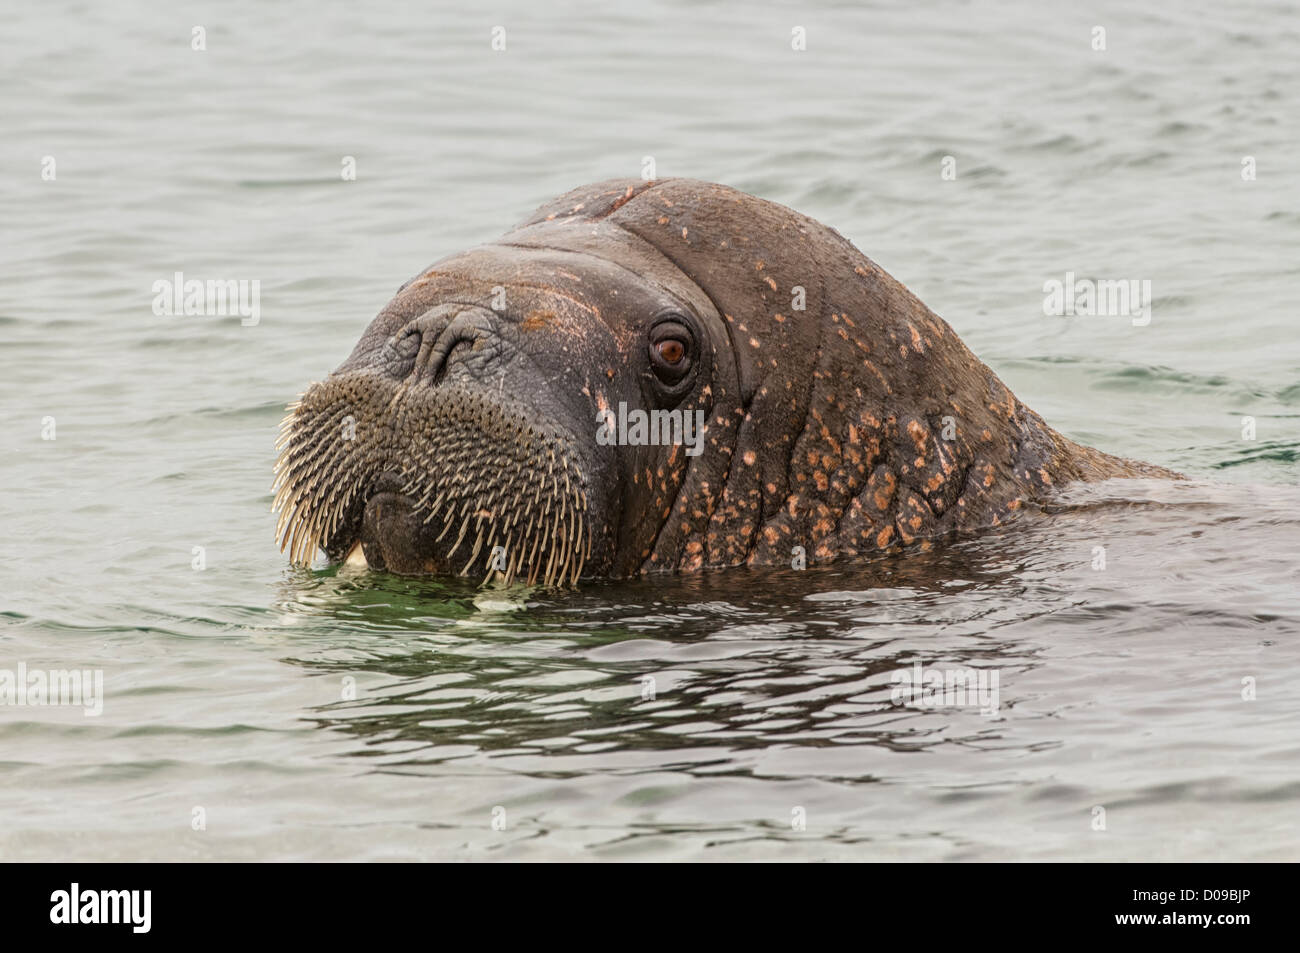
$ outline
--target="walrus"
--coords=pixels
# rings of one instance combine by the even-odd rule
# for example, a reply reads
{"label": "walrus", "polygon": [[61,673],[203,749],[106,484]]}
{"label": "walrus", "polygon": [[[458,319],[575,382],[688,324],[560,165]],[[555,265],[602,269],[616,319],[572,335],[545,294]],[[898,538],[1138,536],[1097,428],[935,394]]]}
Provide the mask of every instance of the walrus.
{"label": "walrus", "polygon": [[400,287],[340,366],[289,406],[281,431],[274,489],[278,540],[298,565],[325,556],[403,574],[479,574],[547,586],[572,585],[581,578],[747,565],[798,565],[907,547],[997,526],[1067,481],[1178,474],[1075,443],[1049,427],[964,346],[952,328],[836,231],[788,208],[721,185],[686,179],[610,180],[574,190],[548,203],[498,240],[443,259]]}

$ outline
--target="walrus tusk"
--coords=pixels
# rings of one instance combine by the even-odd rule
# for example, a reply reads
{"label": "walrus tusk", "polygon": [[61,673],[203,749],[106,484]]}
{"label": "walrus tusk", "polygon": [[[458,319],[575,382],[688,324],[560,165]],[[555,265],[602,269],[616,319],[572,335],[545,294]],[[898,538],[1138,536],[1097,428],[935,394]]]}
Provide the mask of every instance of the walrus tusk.
{"label": "walrus tusk", "polygon": [[345,565],[363,568],[370,568],[365,556],[361,542],[357,541],[352,547],[344,561]]}

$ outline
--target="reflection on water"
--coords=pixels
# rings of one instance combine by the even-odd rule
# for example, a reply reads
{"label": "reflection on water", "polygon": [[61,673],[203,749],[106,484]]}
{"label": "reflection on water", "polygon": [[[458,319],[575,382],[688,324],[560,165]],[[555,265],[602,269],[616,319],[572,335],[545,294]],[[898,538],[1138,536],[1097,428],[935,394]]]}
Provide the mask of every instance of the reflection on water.
{"label": "reflection on water", "polygon": [[[909,791],[940,833],[954,816],[966,819],[942,839],[944,856],[997,856],[1002,811],[1048,812],[1036,851],[1128,856],[1146,843],[1133,831],[1122,841],[1088,840],[1093,806],[1109,804],[1112,818],[1179,811],[1207,795],[1217,804],[1271,802],[1283,812],[1294,810],[1294,700],[1281,687],[1300,671],[1300,616],[1293,595],[1279,598],[1300,554],[1295,491],[1119,480],[1104,486],[1076,487],[1037,515],[993,534],[936,549],[802,571],[740,570],[586,585],[578,592],[495,591],[464,583],[330,572],[296,574],[281,592],[280,611],[311,616],[313,628],[339,633],[318,646],[301,643],[286,661],[340,686],[340,697],[307,715],[316,727],[347,739],[346,751],[380,775],[495,777],[503,794],[530,782],[572,782],[575,799],[597,777],[626,779],[631,802],[656,801],[666,773],[675,799],[689,780],[755,782],[789,791],[787,814],[822,785],[837,791],[833,843],[876,842],[887,857],[929,854],[853,816],[882,797],[852,792],[865,782]],[[998,708],[901,706],[892,697],[897,674],[919,663],[929,669],[997,672]],[[700,845],[805,844],[809,838],[776,816],[695,829]],[[644,847],[675,824],[643,822],[631,838]],[[1242,700],[1242,678],[1270,681],[1267,699]],[[623,837],[581,826],[589,848],[624,842]],[[996,815],[969,827],[972,802]],[[710,804],[708,787],[690,800]],[[898,812],[898,794],[882,799]]]}
{"label": "reflection on water", "polygon": [[[899,750],[935,744],[934,725],[910,722],[890,700],[890,676],[917,656],[908,637],[922,631],[972,638],[959,652],[928,652],[926,663],[996,665],[1006,672],[1032,665],[1032,657],[1014,640],[997,637],[998,623],[1048,614],[1057,607],[1048,597],[1031,601],[1004,561],[961,551],[880,559],[849,569],[720,573],[585,585],[579,593],[506,593],[524,608],[501,611],[499,592],[380,576],[367,589],[328,573],[294,591],[295,606],[320,613],[348,630],[398,635],[395,645],[371,640],[352,657],[339,658],[333,642],[326,658],[309,653],[293,662],[340,679],[362,673],[383,677],[357,696],[320,709],[319,724],[358,735],[370,756],[396,741],[404,753],[394,764],[403,770],[476,755],[500,757],[690,748],[705,742],[730,753],[777,743],[810,747],[864,744]],[[975,718],[968,727],[971,741],[997,731]],[[700,769],[715,773],[729,758],[704,762]],[[737,590],[761,595],[735,602]],[[1024,608],[1012,615],[1002,607],[1017,602]]]}

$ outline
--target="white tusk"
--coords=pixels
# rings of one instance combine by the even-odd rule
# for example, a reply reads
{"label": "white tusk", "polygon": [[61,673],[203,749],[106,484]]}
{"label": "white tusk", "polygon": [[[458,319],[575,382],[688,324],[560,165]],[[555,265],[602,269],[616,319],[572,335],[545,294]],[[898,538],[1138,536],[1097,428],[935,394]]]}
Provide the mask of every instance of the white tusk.
{"label": "white tusk", "polygon": [[348,553],[344,561],[345,565],[357,567],[365,569],[369,567],[360,541],[357,541]]}

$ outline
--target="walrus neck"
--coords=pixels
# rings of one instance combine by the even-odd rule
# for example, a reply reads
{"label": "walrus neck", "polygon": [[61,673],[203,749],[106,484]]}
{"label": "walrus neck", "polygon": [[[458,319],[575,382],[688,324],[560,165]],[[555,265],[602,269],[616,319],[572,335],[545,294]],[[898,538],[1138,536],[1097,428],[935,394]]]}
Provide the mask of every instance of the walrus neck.
{"label": "walrus neck", "polygon": [[806,424],[779,454],[763,436],[763,423],[752,405],[715,418],[713,427],[735,437],[709,472],[709,459],[698,461],[699,471],[688,476],[652,552],[640,567],[642,571],[745,565],[800,566],[853,554],[880,552],[1001,525],[1017,517],[1066,481],[1140,475],[1169,478],[1172,472],[1126,460],[1077,444],[1055,431],[1019,400],[952,335],[954,365],[966,366],[985,384],[985,394],[957,393],[946,403],[904,412],[901,401],[885,399],[877,412],[850,404],[829,372],[818,373],[807,397]]}

